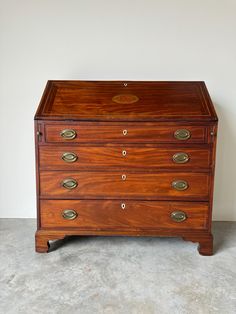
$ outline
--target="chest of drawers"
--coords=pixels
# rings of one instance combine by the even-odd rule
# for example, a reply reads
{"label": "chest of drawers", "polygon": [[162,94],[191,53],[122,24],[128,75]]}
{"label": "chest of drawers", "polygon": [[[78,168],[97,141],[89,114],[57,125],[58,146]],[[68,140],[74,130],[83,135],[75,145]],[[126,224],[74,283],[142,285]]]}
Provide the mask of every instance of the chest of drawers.
{"label": "chest of drawers", "polygon": [[185,240],[199,243],[199,253],[203,255],[211,255],[213,251],[213,240],[211,232],[211,221],[217,128],[217,116],[204,82],[169,82],[73,81],[48,81],[35,117],[36,166],[37,188],[37,215],[36,252],[47,252],[49,248],[49,241],[60,239],[70,235],[99,235],[156,236],[181,237]]}

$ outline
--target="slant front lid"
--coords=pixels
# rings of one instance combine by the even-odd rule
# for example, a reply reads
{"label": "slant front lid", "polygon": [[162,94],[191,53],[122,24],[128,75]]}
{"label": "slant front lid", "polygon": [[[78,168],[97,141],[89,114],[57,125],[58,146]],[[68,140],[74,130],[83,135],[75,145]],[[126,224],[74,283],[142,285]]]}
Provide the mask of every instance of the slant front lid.
{"label": "slant front lid", "polygon": [[188,120],[192,121],[207,120],[218,120],[204,82],[163,82],[107,81],[48,81],[43,96],[34,119],[64,120],[66,119],[90,121],[165,121]]}

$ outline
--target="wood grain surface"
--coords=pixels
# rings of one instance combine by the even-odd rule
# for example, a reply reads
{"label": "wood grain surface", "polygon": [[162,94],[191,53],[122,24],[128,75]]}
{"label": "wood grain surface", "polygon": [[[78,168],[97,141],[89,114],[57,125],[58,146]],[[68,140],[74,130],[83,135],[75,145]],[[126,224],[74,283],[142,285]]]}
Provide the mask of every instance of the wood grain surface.
{"label": "wood grain surface", "polygon": [[[41,200],[41,223],[43,228],[64,227],[72,227],[84,229],[130,229],[154,229],[163,228],[186,229],[206,229],[207,223],[208,204],[195,202],[172,202],[144,201],[123,201],[125,208],[121,208],[122,201],[112,200],[105,201],[101,200]],[[176,222],[171,219],[171,213],[174,211],[184,211],[188,218],[182,222]],[[72,209],[76,211],[78,215],[76,219],[72,220],[67,220],[63,218],[62,214],[65,209]]]}
{"label": "wood grain surface", "polygon": [[[40,177],[41,197],[48,198],[67,198],[118,199],[126,198],[135,199],[163,199],[196,200],[208,200],[209,194],[209,175],[206,173],[170,173],[126,172],[92,172],[52,171],[41,171]],[[183,191],[177,191],[172,186],[172,182],[177,180],[184,180],[188,182],[189,187]],[[78,182],[78,186],[72,190],[68,190],[62,186],[63,180],[72,178]],[[126,175],[126,180],[122,180],[122,175]]]}
{"label": "wood grain surface", "polygon": [[[132,121],[153,121],[157,120],[161,121],[192,120],[198,120],[213,121],[217,120],[216,114],[204,82],[159,82],[109,81],[49,81],[47,85],[39,107],[35,117],[37,119],[66,120],[64,119],[103,121],[117,121],[121,120]],[[134,103],[118,104],[113,101],[114,96],[121,95],[133,95],[138,97],[139,101]]]}
{"label": "wood grain surface", "polygon": [[[49,240],[63,239],[67,235],[79,235],[179,236],[185,240],[199,243],[199,254],[206,255],[213,255],[213,238],[211,232],[211,227],[217,130],[217,115],[204,82],[153,82],[109,81],[48,81],[35,117],[36,169],[37,193],[37,231],[35,236],[36,252],[49,252]],[[172,211],[184,211],[188,218],[182,222],[176,222],[171,219]],[[181,164],[174,162],[173,155],[181,152],[189,156],[188,162]],[[171,184],[177,180],[185,180],[189,186],[186,190],[178,191]],[[62,217],[62,212],[69,209],[75,210],[79,216],[73,220],[68,220]],[[71,191],[61,185],[65,179],[75,179],[78,185]],[[176,139],[175,132],[184,128],[189,131],[190,137],[184,140]],[[74,162],[67,162],[61,158],[66,153],[73,153],[76,157]],[[67,139],[61,134],[67,128],[75,133],[74,139]]]}
{"label": "wood grain surface", "polygon": [[[126,123],[98,123],[80,122],[76,124],[69,123],[59,124],[45,124],[45,138],[46,142],[51,143],[55,142],[62,143],[116,143],[174,143],[180,145],[184,143],[205,143],[207,140],[207,132],[208,130],[206,126],[184,124],[176,126],[175,124],[170,124],[167,126],[161,125],[157,123]],[[174,133],[179,129],[186,129],[190,131],[191,137],[186,140],[179,140],[175,138]],[[77,134],[74,139],[70,140],[63,138],[60,134],[65,129],[73,129]],[[127,135],[123,135],[123,131],[127,131]]]}
{"label": "wood grain surface", "polygon": [[[45,146],[40,146],[39,153],[39,161],[41,169],[50,170],[69,170],[92,169],[116,169],[138,169],[142,168],[151,169],[168,169],[174,171],[178,169],[182,169],[182,171],[191,170],[207,169],[210,167],[211,157],[211,151],[207,148],[200,148],[184,147],[182,146],[174,148],[158,147],[134,147],[126,145],[119,147],[99,147],[93,146],[87,147],[70,145],[64,146]],[[173,159],[174,154],[183,152],[188,155],[189,159],[186,163],[176,163]],[[72,153],[76,155],[78,159],[73,162],[67,162],[61,158],[66,153]],[[126,152],[125,157],[123,154],[124,150]]]}

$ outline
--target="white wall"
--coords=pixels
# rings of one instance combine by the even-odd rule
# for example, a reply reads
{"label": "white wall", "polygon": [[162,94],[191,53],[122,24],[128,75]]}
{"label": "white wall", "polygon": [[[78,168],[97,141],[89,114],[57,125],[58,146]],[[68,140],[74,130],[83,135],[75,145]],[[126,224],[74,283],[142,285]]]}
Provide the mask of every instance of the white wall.
{"label": "white wall", "polygon": [[236,80],[236,0],[217,1],[213,0],[91,0],[0,0],[0,129],[0,150],[0,217],[35,217],[35,198],[33,117],[47,79],[100,79],[143,80],[205,80],[215,105],[220,120],[218,142],[214,213],[214,220],[236,220],[236,157]]}

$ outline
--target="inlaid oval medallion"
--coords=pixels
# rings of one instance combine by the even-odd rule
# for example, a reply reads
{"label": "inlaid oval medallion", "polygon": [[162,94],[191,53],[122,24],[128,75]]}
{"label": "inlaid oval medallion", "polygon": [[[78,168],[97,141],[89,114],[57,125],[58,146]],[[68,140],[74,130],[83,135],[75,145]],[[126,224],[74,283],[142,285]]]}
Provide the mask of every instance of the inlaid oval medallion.
{"label": "inlaid oval medallion", "polygon": [[120,104],[131,104],[136,102],[140,99],[135,95],[131,94],[117,94],[119,95],[115,95],[112,99],[113,102]]}

